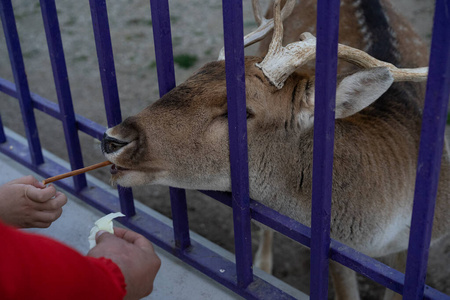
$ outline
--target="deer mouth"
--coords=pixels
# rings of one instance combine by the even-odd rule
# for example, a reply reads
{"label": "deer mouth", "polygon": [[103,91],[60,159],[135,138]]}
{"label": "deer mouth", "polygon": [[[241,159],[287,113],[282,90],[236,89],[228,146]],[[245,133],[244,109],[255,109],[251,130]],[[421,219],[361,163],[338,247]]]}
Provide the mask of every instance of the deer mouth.
{"label": "deer mouth", "polygon": [[131,169],[129,169],[118,166],[115,164],[114,163],[111,167],[110,172],[112,175],[116,175],[117,174],[121,171],[127,171]]}

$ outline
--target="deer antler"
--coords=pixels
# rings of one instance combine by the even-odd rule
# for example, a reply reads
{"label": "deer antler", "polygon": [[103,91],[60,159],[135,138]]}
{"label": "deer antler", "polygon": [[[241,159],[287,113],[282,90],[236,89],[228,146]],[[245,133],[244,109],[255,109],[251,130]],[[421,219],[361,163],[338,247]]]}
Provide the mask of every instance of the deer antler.
{"label": "deer antler", "polygon": [[[252,4],[255,21],[256,21],[259,27],[254,31],[244,36],[244,47],[249,46],[263,39],[270,31],[274,26],[274,19],[265,19],[262,13],[259,0],[252,0]],[[284,21],[292,12],[295,5],[296,0],[287,0],[281,12],[281,20]],[[223,46],[219,54],[218,60],[225,60],[224,48]]]}
{"label": "deer antler", "polygon": [[[283,25],[281,20],[280,5],[280,0],[274,2],[274,31],[272,40],[267,54],[261,63],[256,64],[264,73],[269,80],[278,88],[282,88],[286,79],[299,67],[304,65],[308,62],[315,59],[316,53],[316,38],[311,34],[306,32],[301,35],[299,42],[292,43],[284,47],[282,46],[283,32]],[[395,81],[423,81],[427,79],[428,68],[402,69],[395,67],[393,64],[378,60],[363,51],[347,46],[340,44],[338,46],[338,57],[361,68],[388,67]]]}
{"label": "deer antler", "polygon": [[364,51],[347,46],[346,45],[338,44],[338,57],[343,60],[362,68],[370,68],[386,66],[389,69],[394,79],[394,82],[407,81],[412,81],[419,82],[427,80],[428,71],[428,67],[414,68],[397,68],[392,64],[387,62],[381,61],[371,56]]}

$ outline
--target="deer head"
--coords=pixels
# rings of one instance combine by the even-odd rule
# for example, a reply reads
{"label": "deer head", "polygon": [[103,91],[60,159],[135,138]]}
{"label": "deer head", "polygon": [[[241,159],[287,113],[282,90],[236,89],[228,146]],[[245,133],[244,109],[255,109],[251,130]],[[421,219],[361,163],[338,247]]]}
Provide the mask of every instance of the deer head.
{"label": "deer head", "polygon": [[[231,187],[229,164],[227,104],[224,61],[209,62],[183,83],[135,116],[130,117],[120,124],[107,130],[102,142],[102,149],[107,159],[114,163],[111,170],[112,180],[123,186],[150,184],[160,184],[192,189],[205,189],[229,191]],[[315,57],[315,38],[310,34],[304,33],[298,42],[282,47],[282,15],[280,11],[280,0],[274,3],[274,20],[261,22],[265,26],[270,23],[274,28],[273,39],[268,53],[264,59],[257,57],[246,57],[245,61],[250,180],[263,176],[279,177],[280,183],[288,177],[285,173],[292,161],[308,159],[295,157],[283,163],[290,154],[298,154],[299,140],[303,140],[301,145],[311,148],[314,117],[314,77],[293,73]],[[391,64],[379,61],[364,52],[339,44],[339,57],[364,69],[353,74],[339,75],[336,100],[336,118],[346,118],[357,113],[371,104],[389,88],[393,81],[426,79],[426,69],[398,69]],[[288,13],[295,1],[290,0],[284,11]],[[251,33],[247,40],[254,40]],[[275,156],[283,156],[282,160]]]}

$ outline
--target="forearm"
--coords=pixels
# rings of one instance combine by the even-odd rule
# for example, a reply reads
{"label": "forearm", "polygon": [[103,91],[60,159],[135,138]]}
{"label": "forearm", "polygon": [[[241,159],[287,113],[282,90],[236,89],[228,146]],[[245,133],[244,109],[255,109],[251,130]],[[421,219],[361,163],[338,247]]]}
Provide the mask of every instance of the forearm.
{"label": "forearm", "polygon": [[123,299],[126,292],[124,278],[119,268],[112,261],[102,258],[85,257],[67,246],[45,237],[21,232],[0,224],[0,237],[2,244],[0,259],[0,298],[6,299]]}

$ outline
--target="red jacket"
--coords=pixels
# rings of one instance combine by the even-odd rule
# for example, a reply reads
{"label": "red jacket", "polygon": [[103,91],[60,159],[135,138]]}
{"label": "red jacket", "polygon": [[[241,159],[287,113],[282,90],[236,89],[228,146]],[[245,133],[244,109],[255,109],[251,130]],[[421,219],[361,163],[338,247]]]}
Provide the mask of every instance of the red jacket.
{"label": "red jacket", "polygon": [[0,222],[0,299],[10,300],[33,299],[44,299],[48,300],[57,299],[73,300],[86,299],[123,299],[126,293],[124,277],[118,266],[109,259],[86,257],[72,249],[58,242],[43,236],[23,232],[7,226]]}

